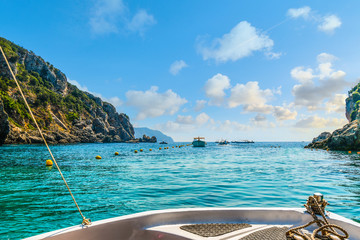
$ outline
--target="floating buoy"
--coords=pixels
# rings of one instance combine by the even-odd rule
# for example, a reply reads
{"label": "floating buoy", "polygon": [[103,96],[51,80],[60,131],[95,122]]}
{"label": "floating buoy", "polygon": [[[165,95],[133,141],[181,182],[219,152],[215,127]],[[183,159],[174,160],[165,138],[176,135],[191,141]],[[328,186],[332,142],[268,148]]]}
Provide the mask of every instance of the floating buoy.
{"label": "floating buoy", "polygon": [[94,158],[98,159],[102,159],[101,156],[98,155]]}
{"label": "floating buoy", "polygon": [[163,148],[159,147],[159,151],[160,150]]}
{"label": "floating buoy", "polygon": [[357,152],[357,154],[360,154],[360,152]]}
{"label": "floating buoy", "polygon": [[134,150],[134,153],[138,153],[138,151],[136,150]]}
{"label": "floating buoy", "polygon": [[349,154],[351,154],[351,151],[348,151]]}
{"label": "floating buoy", "polygon": [[149,149],[149,151],[152,151],[152,149]]}
{"label": "floating buoy", "polygon": [[326,149],[326,151],[329,151],[329,149]]}
{"label": "floating buoy", "polygon": [[174,148],[174,146],[171,147]]}
{"label": "floating buoy", "polygon": [[119,155],[119,153],[117,152],[115,152],[115,155]]}
{"label": "floating buoy", "polygon": [[53,164],[52,160],[46,160],[46,166],[52,166]]}
{"label": "floating buoy", "polygon": [[143,149],[140,149],[140,152],[143,152]]}

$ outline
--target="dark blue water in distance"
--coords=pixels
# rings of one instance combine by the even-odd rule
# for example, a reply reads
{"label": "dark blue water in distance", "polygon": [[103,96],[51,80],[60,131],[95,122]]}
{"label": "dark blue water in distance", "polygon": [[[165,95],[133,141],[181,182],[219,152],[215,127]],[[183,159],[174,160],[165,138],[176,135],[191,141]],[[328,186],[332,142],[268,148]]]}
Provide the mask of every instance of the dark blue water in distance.
{"label": "dark blue water in distance", "polygon": [[[107,144],[83,144],[50,146],[85,216],[93,221],[150,210],[201,207],[300,207],[305,203],[307,196],[315,192],[321,192],[330,203],[329,210],[354,220],[360,221],[360,155],[343,152],[304,149],[305,143],[280,142],[282,143],[271,143],[237,144],[222,146],[210,143],[204,148],[185,147],[181,148],[174,148],[169,144],[170,150],[158,150],[165,145],[144,143],[140,144],[111,143]],[[80,224],[82,220],[55,167],[50,169],[45,166],[45,160],[50,158],[44,145],[8,145],[0,147],[0,239],[18,239],[74,225]],[[133,153],[141,148],[145,152]],[[100,155],[102,159],[96,160],[95,155]],[[119,156],[113,155],[117,151]]]}

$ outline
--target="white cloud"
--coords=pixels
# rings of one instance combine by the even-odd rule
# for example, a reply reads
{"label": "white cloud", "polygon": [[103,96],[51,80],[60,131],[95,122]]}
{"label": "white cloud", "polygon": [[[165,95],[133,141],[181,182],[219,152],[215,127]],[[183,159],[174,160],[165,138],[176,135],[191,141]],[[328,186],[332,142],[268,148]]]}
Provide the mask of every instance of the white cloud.
{"label": "white cloud", "polygon": [[273,123],[268,121],[265,115],[261,114],[257,114],[254,118],[251,119],[251,122],[254,127],[261,128],[274,128],[276,125]]}
{"label": "white cloud", "polygon": [[320,15],[312,11],[310,7],[306,6],[305,7],[294,9],[290,9],[287,11],[287,15],[294,19],[302,17],[306,20],[310,20],[318,24],[318,30],[329,34],[332,34],[336,28],[339,28],[342,24],[340,18],[333,14],[324,16],[325,15]]}
{"label": "white cloud", "polygon": [[345,94],[335,94],[329,101],[325,103],[325,107],[327,112],[329,113],[333,112],[344,113],[345,109],[345,100],[347,97],[347,95]]}
{"label": "white cloud", "polygon": [[195,119],[190,115],[186,116],[178,115],[175,121],[168,121],[164,124],[158,124],[154,127],[161,130],[162,130],[166,132],[191,132],[204,125],[212,120],[213,121],[206,113],[199,113],[195,118]]}
{"label": "white cloud", "polygon": [[137,32],[141,35],[143,35],[147,28],[157,23],[154,16],[149,14],[144,9],[140,9],[131,19],[128,8],[124,4],[123,0],[96,0],[90,16],[89,22],[91,30],[94,34],[101,35],[101,34],[118,33],[120,29],[124,29],[128,30],[132,32]]}
{"label": "white cloud", "polygon": [[196,102],[196,106],[194,107],[194,111],[198,112],[202,110],[205,106],[207,102],[208,101],[202,100],[197,100]]}
{"label": "white cloud", "polygon": [[96,2],[91,16],[89,22],[93,33],[98,34],[114,33],[118,32],[118,27],[117,25],[119,20],[123,14],[126,9],[124,5],[122,0],[97,0]]}
{"label": "white cloud", "polygon": [[77,87],[78,89],[83,91],[90,92],[87,87],[82,85],[78,82],[75,80],[67,79],[67,83],[68,82],[73,85]]}
{"label": "white cloud", "polygon": [[205,113],[200,113],[196,118],[195,120],[196,124],[201,125],[205,124],[206,123],[210,120],[210,117]]}
{"label": "white cloud", "polygon": [[178,115],[176,121],[177,123],[182,124],[193,124],[194,122],[194,121],[193,117],[189,115],[187,116]]}
{"label": "white cloud", "polygon": [[204,60],[214,59],[218,62],[226,62],[230,60],[233,61],[249,56],[254,52],[264,50],[270,51],[274,44],[272,40],[266,35],[258,30],[246,21],[242,21],[235,26],[229,33],[225,34],[220,38],[214,39],[210,47],[203,46],[205,42],[200,42],[198,47],[198,51],[202,54]]}
{"label": "white cloud", "polygon": [[205,90],[206,96],[210,98],[210,104],[216,105],[220,105],[223,103],[226,92],[225,94],[224,90],[230,88],[230,79],[225,75],[218,73],[218,74],[207,80],[207,81],[204,88]]}
{"label": "white cloud", "polygon": [[339,28],[342,24],[341,20],[335,15],[331,15],[329,16],[323,17],[322,22],[318,27],[319,30],[324,32],[327,33],[332,34],[336,28]]}
{"label": "white cloud", "polygon": [[301,17],[305,19],[308,19],[311,11],[311,8],[307,6],[303,6],[305,7],[294,9],[295,8],[290,9],[287,11],[287,15],[291,17],[292,18],[297,18]]}
{"label": "white cloud", "polygon": [[112,104],[113,105],[115,106],[113,107],[118,107],[122,105],[123,105],[123,101],[118,97],[112,97],[108,99],[105,100],[108,102]]}
{"label": "white cloud", "polygon": [[267,58],[272,60],[273,59],[279,59],[282,55],[282,53],[270,52],[271,51],[267,52],[266,51],[265,55]]}
{"label": "white cloud", "polygon": [[[332,68],[332,62],[325,62],[324,54],[320,57],[321,61],[316,70],[316,74],[314,70],[310,68],[306,70],[302,67],[298,67],[294,68],[291,72],[292,77],[300,82],[300,84],[295,85],[292,90],[292,92],[295,98],[294,103],[295,105],[307,107],[309,110],[313,110],[317,109],[322,104],[325,99],[331,98],[345,87],[350,84],[344,80],[346,73],[340,70],[336,71]],[[333,59],[328,57],[332,55],[327,55],[328,60]]]}
{"label": "white cloud", "polygon": [[327,119],[319,117],[315,115],[316,116],[311,116],[304,119],[302,119],[295,124],[295,127],[300,128],[330,128],[334,127],[337,128],[341,127],[347,123],[347,120],[343,119],[333,118]]}
{"label": "white cloud", "polygon": [[279,121],[288,120],[292,120],[296,119],[297,113],[296,111],[291,112],[290,110],[284,107],[279,106],[275,106],[273,110],[273,114],[275,118]]}
{"label": "white cloud", "polygon": [[257,82],[251,82],[251,81],[244,84],[236,84],[231,90],[231,94],[228,103],[228,107],[233,108],[243,104],[244,110],[250,112],[257,112],[268,113],[272,110],[272,106],[266,105],[266,102],[274,95],[270,89],[261,90]]}
{"label": "white cloud", "polygon": [[178,60],[171,64],[169,71],[172,75],[177,75],[180,71],[181,70],[186,67],[187,67],[189,66],[185,63],[186,62],[182,60]]}
{"label": "white cloud", "polygon": [[336,59],[337,61],[337,57],[331,54],[326,53],[322,53],[317,56],[317,61],[320,63],[326,63],[331,62],[331,63],[335,61]]}
{"label": "white cloud", "polygon": [[218,131],[227,132],[242,131],[246,131],[250,129],[250,126],[248,125],[242,124],[238,122],[234,121],[226,120],[222,122],[216,122],[216,126],[213,127],[214,130]]}
{"label": "white cloud", "polygon": [[140,9],[133,17],[130,22],[128,22],[127,26],[129,30],[135,32],[139,32],[140,35],[143,35],[146,29],[151,26],[157,23],[154,17],[146,12],[146,10],[142,9]]}
{"label": "white cloud", "polygon": [[86,86],[82,85],[78,82],[75,80],[73,80],[67,79],[68,82],[73,85],[77,87],[79,90],[87,92],[93,95],[102,99],[102,101],[108,102],[115,106],[115,107],[119,107],[119,106],[123,105],[123,101],[118,97],[114,97],[108,98],[104,97],[99,93],[89,91],[89,90]]}
{"label": "white cloud", "polygon": [[170,89],[163,93],[158,93],[158,87],[154,86],[145,92],[141,91],[137,91],[131,90],[126,93],[127,105],[135,107],[138,111],[137,120],[142,120],[151,117],[158,117],[164,115],[172,115],[176,113],[182,105],[188,101],[186,99],[182,98],[171,90]]}

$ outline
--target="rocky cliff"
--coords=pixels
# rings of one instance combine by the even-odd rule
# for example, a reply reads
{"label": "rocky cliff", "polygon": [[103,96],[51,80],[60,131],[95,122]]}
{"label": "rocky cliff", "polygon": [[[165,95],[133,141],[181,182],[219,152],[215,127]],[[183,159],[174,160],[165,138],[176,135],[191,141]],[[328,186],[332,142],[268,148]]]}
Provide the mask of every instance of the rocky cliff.
{"label": "rocky cliff", "polygon": [[348,92],[348,97],[346,101],[345,115],[349,122],[343,128],[335,130],[333,133],[326,132],[322,133],[317,137],[308,145],[304,148],[317,148],[335,150],[349,150],[360,151],[360,125],[359,127],[360,119],[360,115],[359,111],[360,107],[360,83]]}
{"label": "rocky cliff", "polygon": [[[105,102],[89,93],[81,91],[75,86],[69,83],[64,73],[32,52],[25,49],[3,38],[0,38],[0,45],[3,49],[16,76],[21,86],[27,100],[34,113],[36,119],[42,129],[47,140],[51,143],[100,142],[122,142],[134,139],[134,130],[128,116],[123,113],[117,113],[115,107],[109,103]],[[10,73],[2,56],[0,56],[0,145],[4,143],[41,143],[40,137],[20,95],[15,83],[12,79]]]}

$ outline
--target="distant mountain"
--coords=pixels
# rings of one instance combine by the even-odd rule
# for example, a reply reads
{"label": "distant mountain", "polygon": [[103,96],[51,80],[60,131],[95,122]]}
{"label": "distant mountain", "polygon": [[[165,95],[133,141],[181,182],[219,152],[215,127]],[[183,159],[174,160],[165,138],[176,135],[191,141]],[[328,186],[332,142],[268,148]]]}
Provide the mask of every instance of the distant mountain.
{"label": "distant mountain", "polygon": [[170,137],[157,130],[153,130],[145,127],[141,128],[134,128],[135,132],[135,138],[139,138],[143,137],[144,134],[151,137],[151,136],[155,136],[156,137],[158,142],[164,141],[168,143],[174,143],[174,140]]}

